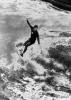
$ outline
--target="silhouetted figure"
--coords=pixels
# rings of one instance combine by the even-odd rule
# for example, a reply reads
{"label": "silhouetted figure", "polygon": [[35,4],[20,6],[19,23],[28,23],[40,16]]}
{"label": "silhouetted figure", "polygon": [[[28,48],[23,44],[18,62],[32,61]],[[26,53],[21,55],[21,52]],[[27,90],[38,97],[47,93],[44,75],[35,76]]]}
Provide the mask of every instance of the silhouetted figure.
{"label": "silhouetted figure", "polygon": [[23,55],[26,51],[28,46],[29,46],[35,43],[36,39],[37,40],[39,45],[40,43],[38,30],[38,25],[36,25],[32,26],[27,19],[27,22],[31,29],[31,36],[30,37],[24,44],[20,43],[17,45],[17,47],[21,45],[25,46],[25,48],[22,54],[21,55],[23,58]]}

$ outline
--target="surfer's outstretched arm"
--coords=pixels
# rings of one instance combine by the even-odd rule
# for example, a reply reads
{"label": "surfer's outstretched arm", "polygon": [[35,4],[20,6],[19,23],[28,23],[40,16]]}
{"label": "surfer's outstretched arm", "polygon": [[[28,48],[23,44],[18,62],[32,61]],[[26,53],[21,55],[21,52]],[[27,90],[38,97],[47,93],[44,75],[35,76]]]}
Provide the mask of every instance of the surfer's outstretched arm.
{"label": "surfer's outstretched arm", "polygon": [[31,29],[32,27],[32,26],[28,20],[27,18],[27,22],[30,27]]}

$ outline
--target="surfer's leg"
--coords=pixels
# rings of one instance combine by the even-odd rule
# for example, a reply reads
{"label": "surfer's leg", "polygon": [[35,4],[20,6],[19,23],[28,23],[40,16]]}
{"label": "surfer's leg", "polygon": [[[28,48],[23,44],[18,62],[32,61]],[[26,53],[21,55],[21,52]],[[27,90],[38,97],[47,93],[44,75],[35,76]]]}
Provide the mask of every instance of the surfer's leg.
{"label": "surfer's leg", "polygon": [[29,38],[25,43],[24,42],[22,46],[24,46],[25,47],[23,51],[20,55],[23,57],[23,55],[26,51],[29,43],[30,42]]}
{"label": "surfer's leg", "polygon": [[23,55],[27,50],[27,46],[25,46],[25,48],[23,52]]}
{"label": "surfer's leg", "polygon": [[24,53],[25,53],[29,45],[30,47],[31,43],[29,40],[25,46],[25,48],[23,52]]}
{"label": "surfer's leg", "polygon": [[27,50],[28,45],[24,45],[25,47],[23,53],[19,54],[23,57],[23,55]]}
{"label": "surfer's leg", "polygon": [[29,38],[25,43],[21,42],[17,44],[16,43],[16,47],[23,46],[27,45],[27,44],[30,40]]}
{"label": "surfer's leg", "polygon": [[31,39],[30,39],[26,41],[23,46],[25,46],[25,48],[22,54],[21,55],[23,58],[23,54],[27,51],[27,48],[33,44],[34,44],[33,40],[32,42]]}
{"label": "surfer's leg", "polygon": [[25,48],[21,56],[23,56],[23,55],[27,50],[27,48],[31,45],[32,45],[31,41],[28,41],[26,45],[25,44]]}
{"label": "surfer's leg", "polygon": [[29,39],[22,45],[25,46],[30,42],[30,39]]}
{"label": "surfer's leg", "polygon": [[27,51],[27,47],[26,46],[23,52],[24,53],[19,54],[23,57],[23,54]]}

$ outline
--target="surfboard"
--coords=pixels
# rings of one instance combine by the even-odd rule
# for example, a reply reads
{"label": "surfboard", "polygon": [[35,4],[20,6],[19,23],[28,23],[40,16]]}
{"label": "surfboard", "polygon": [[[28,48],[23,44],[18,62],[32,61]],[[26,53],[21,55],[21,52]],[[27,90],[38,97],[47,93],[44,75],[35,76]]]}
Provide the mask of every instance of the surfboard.
{"label": "surfboard", "polygon": [[22,57],[21,54],[23,53],[25,46],[23,46],[23,43],[20,43],[16,45],[16,51],[19,56]]}

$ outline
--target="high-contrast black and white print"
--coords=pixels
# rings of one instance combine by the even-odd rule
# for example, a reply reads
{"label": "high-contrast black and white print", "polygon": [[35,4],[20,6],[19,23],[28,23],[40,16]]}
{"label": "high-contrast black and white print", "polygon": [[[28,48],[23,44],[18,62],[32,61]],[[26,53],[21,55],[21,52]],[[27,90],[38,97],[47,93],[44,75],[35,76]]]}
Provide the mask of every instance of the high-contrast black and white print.
{"label": "high-contrast black and white print", "polygon": [[71,1],[69,0],[0,0],[0,100],[71,100]]}

